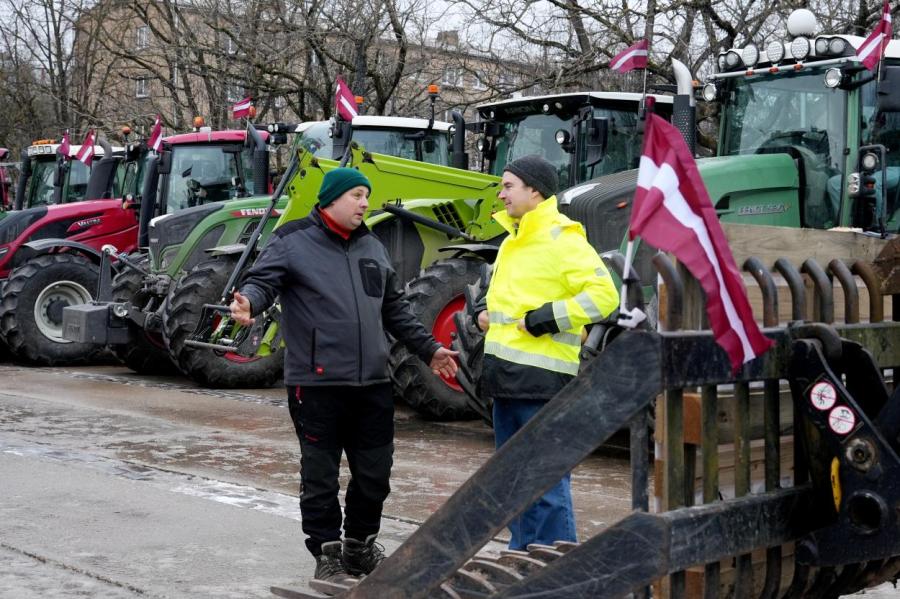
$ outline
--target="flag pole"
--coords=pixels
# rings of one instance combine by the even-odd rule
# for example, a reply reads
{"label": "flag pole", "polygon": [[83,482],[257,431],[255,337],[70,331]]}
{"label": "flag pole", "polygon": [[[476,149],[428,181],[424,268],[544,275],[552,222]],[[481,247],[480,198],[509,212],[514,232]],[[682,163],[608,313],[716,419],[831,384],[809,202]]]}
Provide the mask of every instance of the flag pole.
{"label": "flag pole", "polygon": [[620,304],[623,308],[628,309],[627,301],[627,295],[628,283],[633,262],[634,241],[630,239],[627,243],[624,265],[622,275],[622,283],[620,291]]}

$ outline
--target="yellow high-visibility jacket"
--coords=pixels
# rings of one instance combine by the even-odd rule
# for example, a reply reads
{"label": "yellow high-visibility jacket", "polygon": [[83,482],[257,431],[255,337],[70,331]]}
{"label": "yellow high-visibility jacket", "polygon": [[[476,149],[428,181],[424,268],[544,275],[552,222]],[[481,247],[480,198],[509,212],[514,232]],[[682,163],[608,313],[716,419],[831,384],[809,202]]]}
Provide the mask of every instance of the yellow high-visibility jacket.
{"label": "yellow high-visibility jacket", "polygon": [[[600,257],[588,242],[582,225],[558,212],[556,196],[551,196],[517,222],[504,212],[499,212],[493,216],[510,234],[500,246],[486,298],[490,324],[485,341],[485,353],[519,365],[535,367],[570,375],[577,374],[583,326],[607,318],[619,305],[617,289]],[[529,332],[518,329],[517,322],[529,314]]]}

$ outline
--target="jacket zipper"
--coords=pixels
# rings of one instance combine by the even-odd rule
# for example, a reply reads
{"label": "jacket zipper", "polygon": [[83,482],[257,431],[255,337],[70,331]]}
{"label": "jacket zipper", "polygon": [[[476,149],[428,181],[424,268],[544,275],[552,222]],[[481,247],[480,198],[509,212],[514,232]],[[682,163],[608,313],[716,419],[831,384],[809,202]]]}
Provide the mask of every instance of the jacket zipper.
{"label": "jacket zipper", "polygon": [[353,292],[354,302],[356,307],[358,328],[358,366],[357,370],[358,376],[358,382],[362,384],[362,350],[361,327],[361,316],[359,307],[359,303],[353,278],[353,274],[352,267],[349,255],[349,244],[345,244],[345,254],[351,286]]}

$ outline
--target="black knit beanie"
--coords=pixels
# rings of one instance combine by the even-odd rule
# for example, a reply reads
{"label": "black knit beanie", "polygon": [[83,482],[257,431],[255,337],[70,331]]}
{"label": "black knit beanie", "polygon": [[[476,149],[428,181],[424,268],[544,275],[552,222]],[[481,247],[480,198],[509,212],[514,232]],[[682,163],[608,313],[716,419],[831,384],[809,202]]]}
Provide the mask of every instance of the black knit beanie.
{"label": "black knit beanie", "polygon": [[538,155],[527,155],[506,164],[503,171],[508,171],[520,178],[525,184],[538,192],[546,199],[552,196],[557,192],[559,184],[558,175],[556,169],[550,162]]}

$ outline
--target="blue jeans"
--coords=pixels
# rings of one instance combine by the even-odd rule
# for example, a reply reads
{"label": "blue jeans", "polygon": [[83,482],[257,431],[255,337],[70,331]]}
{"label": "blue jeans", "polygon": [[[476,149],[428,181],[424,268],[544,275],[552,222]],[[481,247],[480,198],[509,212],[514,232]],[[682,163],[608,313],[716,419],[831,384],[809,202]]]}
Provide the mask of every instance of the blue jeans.
{"label": "blue jeans", "polygon": [[[567,473],[559,483],[549,490],[533,504],[509,523],[511,538],[508,548],[516,550],[526,550],[528,544],[533,543],[551,545],[556,541],[576,541],[575,521],[570,486],[570,473]],[[500,447],[521,428],[544,406],[546,402],[538,401],[495,399],[493,407],[493,419],[496,448]]]}

